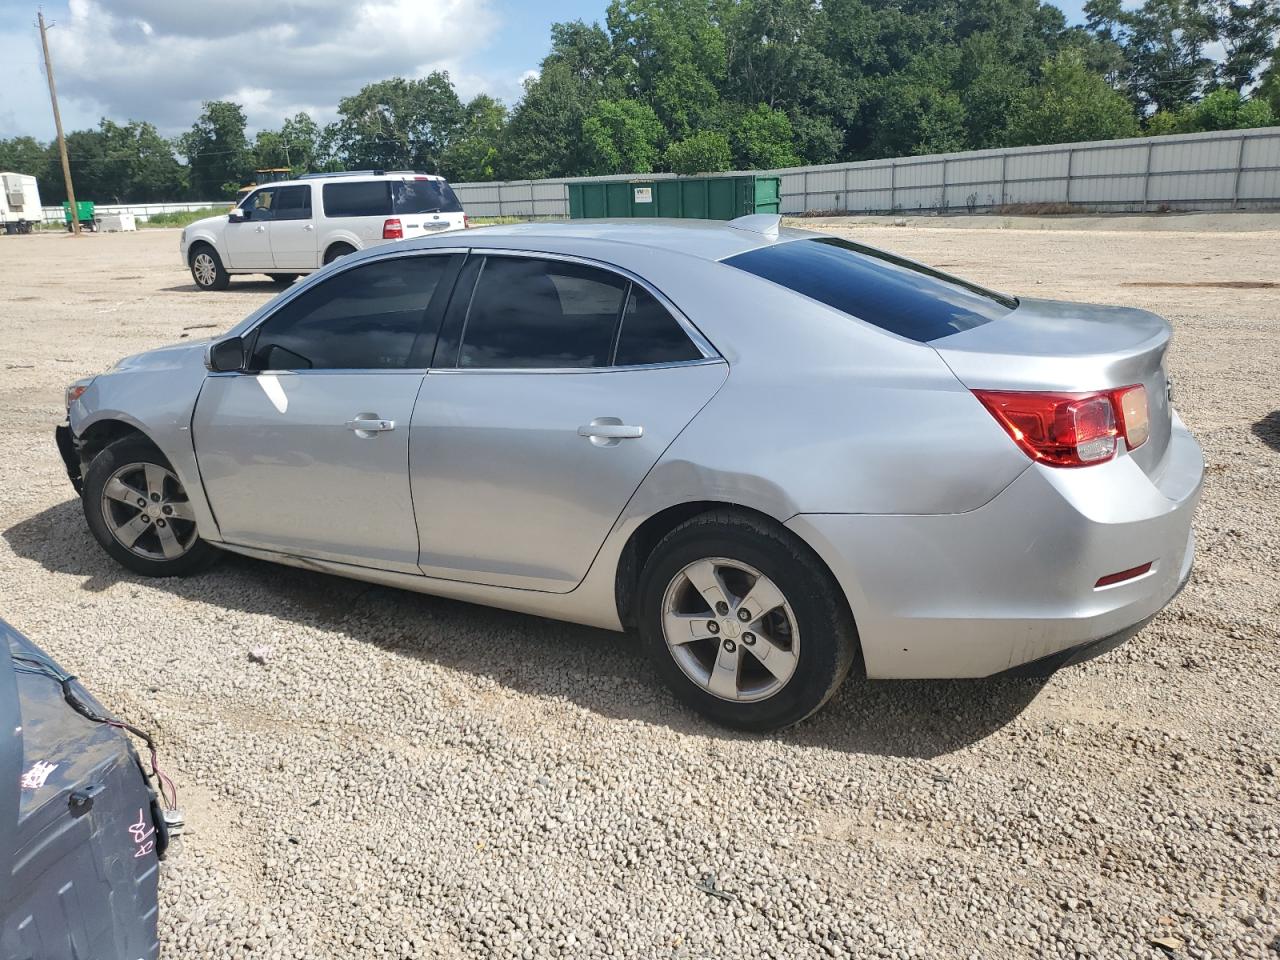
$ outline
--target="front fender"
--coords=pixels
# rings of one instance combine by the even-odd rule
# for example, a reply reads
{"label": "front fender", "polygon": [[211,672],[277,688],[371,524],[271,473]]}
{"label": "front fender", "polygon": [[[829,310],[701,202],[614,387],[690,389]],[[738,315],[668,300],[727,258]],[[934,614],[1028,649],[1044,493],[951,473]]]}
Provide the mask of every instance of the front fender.
{"label": "front fender", "polygon": [[194,351],[195,365],[189,359],[178,367],[135,370],[99,375],[69,410],[69,422],[72,434],[79,442],[97,425],[109,422],[125,424],[146,436],[165,456],[185,489],[192,506],[200,536],[209,541],[221,541],[216,521],[206,498],[195,455],[191,426],[196,401],[206,375],[199,351]]}

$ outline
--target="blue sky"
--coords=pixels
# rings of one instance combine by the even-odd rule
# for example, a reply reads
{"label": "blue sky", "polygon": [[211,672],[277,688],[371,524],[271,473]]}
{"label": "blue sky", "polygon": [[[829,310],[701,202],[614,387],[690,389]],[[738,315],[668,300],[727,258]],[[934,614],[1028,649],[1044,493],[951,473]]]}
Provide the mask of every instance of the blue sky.
{"label": "blue sky", "polygon": [[[100,117],[150,120],[169,136],[188,127],[205,99],[233,99],[245,106],[251,128],[278,126],[285,117],[306,109],[322,123],[332,119],[337,99],[372,81],[395,75],[418,76],[435,69],[448,69],[462,97],[485,91],[511,104],[519,98],[522,79],[535,69],[548,49],[550,24],[568,19],[602,20],[609,0],[561,0],[535,3],[504,0],[224,0],[212,3],[187,0],[51,0],[43,5],[47,19],[56,24],[50,35],[65,128],[94,127]],[[31,0],[0,0],[0,62],[6,69],[0,87],[0,137],[28,134],[44,140],[54,135]],[[1083,0],[1059,3],[1071,22],[1080,22]]]}

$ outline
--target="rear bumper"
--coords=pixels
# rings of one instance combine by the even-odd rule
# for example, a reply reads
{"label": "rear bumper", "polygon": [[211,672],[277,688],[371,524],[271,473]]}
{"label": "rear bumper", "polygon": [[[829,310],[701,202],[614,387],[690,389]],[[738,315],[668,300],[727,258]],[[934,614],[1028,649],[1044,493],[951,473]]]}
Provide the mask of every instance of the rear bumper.
{"label": "rear bumper", "polygon": [[[1203,458],[1197,442],[1176,419],[1164,461],[1150,478],[1127,455],[1103,465],[1075,470],[1032,466],[987,505],[967,513],[935,516],[800,515],[788,524],[823,556],[844,588],[857,622],[868,676],[883,678],[951,678],[992,676],[1032,663],[1040,673],[1104,651],[1103,644],[1126,640],[1172,600],[1189,576],[1195,547],[1190,522],[1202,488]],[[1095,587],[1100,577],[1151,563],[1148,573],[1110,586]]]}

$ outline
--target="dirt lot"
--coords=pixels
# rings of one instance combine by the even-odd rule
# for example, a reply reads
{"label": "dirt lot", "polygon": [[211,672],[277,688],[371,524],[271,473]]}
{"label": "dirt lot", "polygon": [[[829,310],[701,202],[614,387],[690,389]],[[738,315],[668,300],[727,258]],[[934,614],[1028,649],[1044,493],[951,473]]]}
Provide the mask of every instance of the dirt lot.
{"label": "dirt lot", "polygon": [[[1136,305],[1164,313],[1177,329],[1171,362],[1181,414],[1203,444],[1208,463],[1195,576],[1176,603],[1125,648],[1045,682],[849,683],[817,718],[774,738],[726,734],[675,706],[628,638],[232,558],[192,581],[146,581],[124,573],[90,539],[52,443],[65,383],[139,350],[224,329],[274,293],[267,281],[236,279],[226,293],[199,295],[177,261],[177,233],[0,238],[0,614],[35,639],[128,718],[158,732],[191,826],[163,875],[162,932],[166,958],[418,956],[812,957],[1266,957],[1280,952],[1280,576],[1280,224],[1268,232],[1132,232],[860,227],[844,232],[1016,293]],[[249,663],[249,647],[270,644],[269,663]]]}

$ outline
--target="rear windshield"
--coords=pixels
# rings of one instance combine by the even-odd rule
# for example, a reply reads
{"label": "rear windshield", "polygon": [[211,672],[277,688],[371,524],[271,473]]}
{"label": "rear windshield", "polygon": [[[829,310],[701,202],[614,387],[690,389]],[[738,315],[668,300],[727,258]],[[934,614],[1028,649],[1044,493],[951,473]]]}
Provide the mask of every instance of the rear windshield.
{"label": "rear windshield", "polygon": [[729,258],[723,262],[783,286],[895,334],[923,343],[938,339],[1002,318],[1017,306],[1018,300],[885,252],[839,238],[829,237],[793,241],[766,246]]}
{"label": "rear windshield", "polygon": [[462,212],[463,208],[449,184],[443,180],[417,179],[392,182],[393,211],[398,214],[451,213]]}

